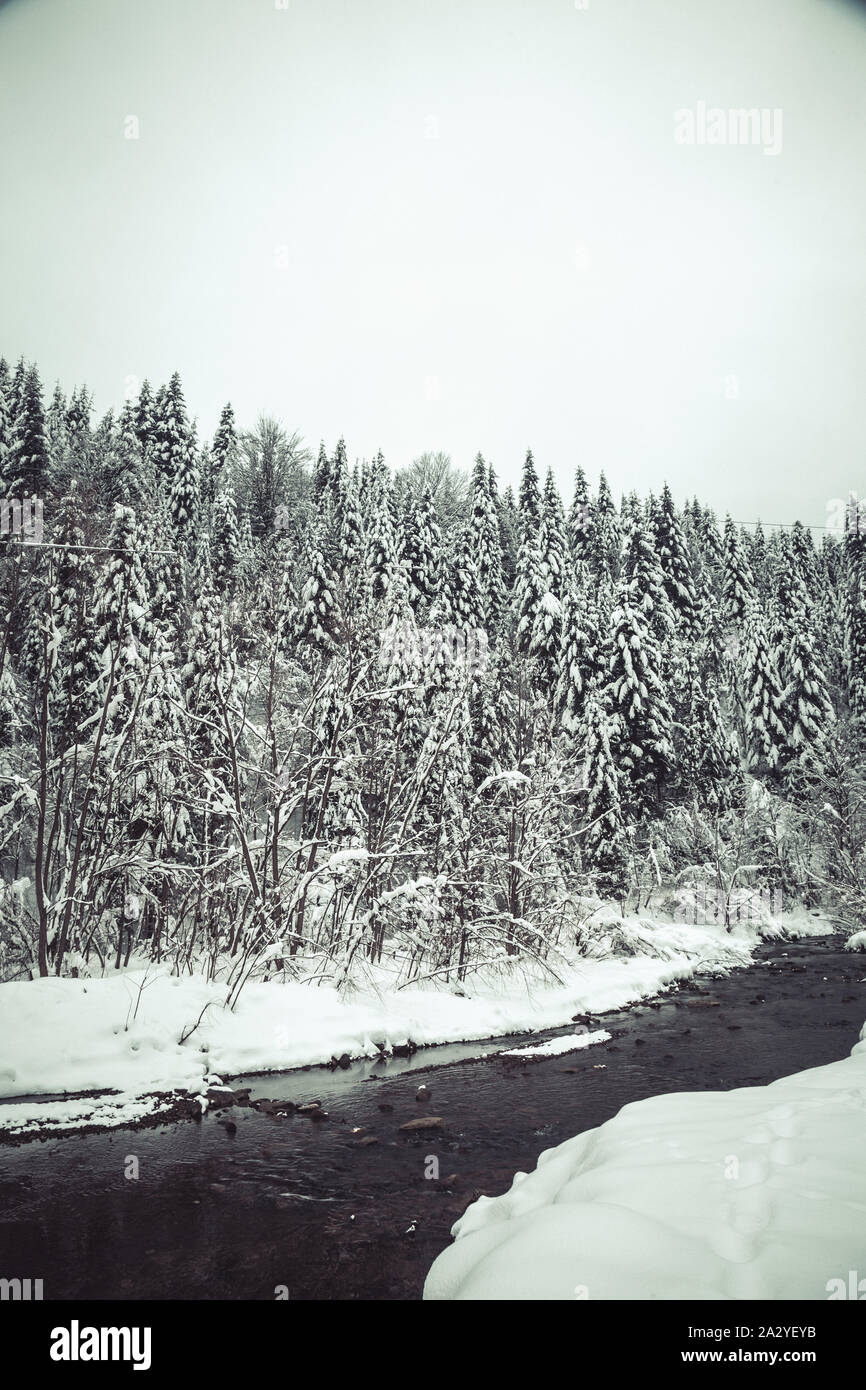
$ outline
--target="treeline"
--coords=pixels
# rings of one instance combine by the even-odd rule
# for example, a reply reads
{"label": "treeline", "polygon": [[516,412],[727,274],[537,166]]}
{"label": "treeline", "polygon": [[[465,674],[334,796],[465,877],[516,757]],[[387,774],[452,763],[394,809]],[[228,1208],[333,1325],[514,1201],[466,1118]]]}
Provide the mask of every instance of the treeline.
{"label": "treeline", "polygon": [[455,975],[529,955],[551,969],[564,946],[593,949],[592,895],[632,907],[689,880],[773,886],[811,901],[831,896],[845,921],[864,911],[864,727],[866,711],[866,527],[852,506],[845,532],[814,545],[809,528],[743,528],[692,500],[679,509],[669,490],[615,502],[603,474],[593,492],[579,467],[567,513],[549,468],[542,483],[529,452],[516,498],[479,454],[468,476],[436,454],[391,473],[383,458],[351,463],[343,440],[315,456],[271,418],[241,432],[227,404],[213,440],[198,440],[177,375],[155,392],[146,381],[119,414],[95,420],[86,388],[45,401],[35,366],[0,362],[0,475],[4,497],[38,497],[44,510],[43,544],[0,537],[7,614],[0,653],[0,841],[5,888],[0,913],[0,974],[62,973],[129,961],[133,952],[227,977],[231,998],[251,973],[283,971],[346,982],[370,960],[409,978]]}

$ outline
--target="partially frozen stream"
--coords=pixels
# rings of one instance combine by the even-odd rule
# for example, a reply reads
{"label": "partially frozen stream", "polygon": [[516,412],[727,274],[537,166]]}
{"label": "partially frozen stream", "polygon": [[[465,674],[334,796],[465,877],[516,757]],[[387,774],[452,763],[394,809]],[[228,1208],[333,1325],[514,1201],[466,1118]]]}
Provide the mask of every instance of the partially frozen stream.
{"label": "partially frozen stream", "polygon": [[[755,1085],[847,1055],[866,1017],[866,962],[831,937],[763,946],[753,967],[720,980],[695,980],[653,1003],[591,1018],[590,1027],[609,1030],[612,1040],[570,1054],[526,1060],[498,1055],[526,1039],[512,1038],[422,1051],[407,1059],[358,1063],[343,1071],[310,1070],[231,1081],[257,1095],[301,1103],[319,1098],[329,1115],[323,1122],[236,1107],[225,1113],[235,1132],[212,1116],[163,1128],[47,1140],[0,1151],[0,1274],[44,1279],[44,1298],[273,1299],[279,1285],[294,1299],[398,1299],[419,1297],[429,1263],[448,1241],[451,1225],[474,1195],[504,1191],[516,1169],[530,1169],[543,1149],[609,1118],[624,1104],[660,1092]],[[442,1117],[443,1127],[412,1134],[398,1127],[423,1115]],[[535,1042],[574,1030],[561,1028],[535,1036]],[[430,1088],[430,1099],[415,1100],[420,1082]]]}

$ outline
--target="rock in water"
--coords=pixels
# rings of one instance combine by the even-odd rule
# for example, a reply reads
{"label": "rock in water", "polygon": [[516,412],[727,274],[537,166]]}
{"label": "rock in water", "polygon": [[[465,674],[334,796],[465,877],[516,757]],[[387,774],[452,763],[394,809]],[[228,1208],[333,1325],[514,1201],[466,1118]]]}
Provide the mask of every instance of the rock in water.
{"label": "rock in water", "polygon": [[235,1094],[230,1087],[225,1086],[208,1088],[206,1095],[208,1100],[214,1108],[229,1107],[235,1104],[236,1099]]}
{"label": "rock in water", "polygon": [[296,1107],[293,1102],[267,1099],[263,1099],[252,1102],[253,1107],[262,1113],[274,1115],[281,1113],[289,1114],[295,1111]]}

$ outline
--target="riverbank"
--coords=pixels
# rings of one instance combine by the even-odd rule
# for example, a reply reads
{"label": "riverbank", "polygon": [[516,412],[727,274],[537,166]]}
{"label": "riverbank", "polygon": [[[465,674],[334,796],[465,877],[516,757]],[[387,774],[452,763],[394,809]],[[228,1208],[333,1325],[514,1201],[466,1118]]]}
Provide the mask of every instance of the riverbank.
{"label": "riverbank", "polygon": [[377,1059],[406,1049],[531,1033],[567,1025],[574,1017],[620,1009],[689,979],[748,966],[761,941],[828,934],[832,929],[822,916],[784,914],[767,922],[737,924],[733,929],[644,918],[612,919],[607,955],[556,954],[553,976],[531,963],[474,976],[458,987],[427,983],[398,989],[386,967],[371,968],[363,984],[343,993],[326,983],[250,982],[232,1010],[225,1007],[226,986],[195,975],[173,976],[166,967],[138,967],[87,979],[51,978],[0,985],[0,1098],[0,1142],[18,1136],[156,1123],[171,1115],[191,1113],[196,1096],[203,1111],[209,1086],[233,1076],[326,1065],[333,1059]]}

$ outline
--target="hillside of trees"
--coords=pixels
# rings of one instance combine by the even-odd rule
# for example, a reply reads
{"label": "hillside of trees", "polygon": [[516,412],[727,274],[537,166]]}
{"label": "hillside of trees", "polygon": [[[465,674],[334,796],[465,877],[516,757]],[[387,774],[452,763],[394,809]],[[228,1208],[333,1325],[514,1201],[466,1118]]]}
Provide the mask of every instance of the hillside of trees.
{"label": "hillside of trees", "polygon": [[287,976],[350,983],[366,963],[392,964],[397,979],[463,981],[475,970],[524,959],[550,964],[563,946],[592,952],[598,899],[628,914],[681,901],[688,886],[710,888],[724,915],[735,886],[828,911],[851,931],[866,921],[866,524],[853,499],[841,535],[720,520],[696,498],[679,505],[668,490],[614,500],[604,474],[593,489],[579,466],[567,502],[527,452],[516,498],[480,454],[467,472],[430,453],[391,471],[384,460],[352,461],[343,439],[313,452],[269,417],[241,430],[227,404],[212,441],[196,437],[178,374],[97,420],[86,388],[46,397],[35,365],[0,362],[0,468],[3,497],[40,499],[44,534],[0,536],[5,618],[0,655],[0,978],[95,972],[144,957],[225,980],[230,1000],[249,978]]}

